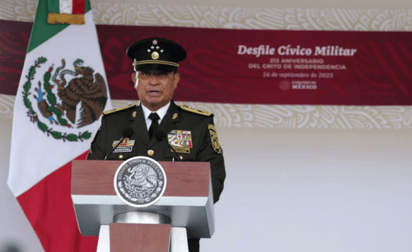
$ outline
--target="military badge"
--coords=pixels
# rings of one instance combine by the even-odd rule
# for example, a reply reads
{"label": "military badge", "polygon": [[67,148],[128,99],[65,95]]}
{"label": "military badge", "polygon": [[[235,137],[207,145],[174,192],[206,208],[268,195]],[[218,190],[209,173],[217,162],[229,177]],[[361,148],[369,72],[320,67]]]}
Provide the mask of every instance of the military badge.
{"label": "military badge", "polygon": [[214,125],[213,124],[209,124],[208,127],[210,133],[212,145],[214,150],[219,154],[222,154],[222,149],[219,142],[216,129]]}
{"label": "military badge", "polygon": [[[112,152],[114,153],[131,152],[132,152],[134,144],[135,144],[135,140],[129,140],[129,138],[125,138],[121,144]],[[117,141],[113,141],[112,146],[113,148],[121,141],[119,140],[115,140]]]}
{"label": "military badge", "polygon": [[168,133],[168,142],[171,147],[177,152],[182,153],[190,153],[190,148],[194,147],[193,146],[191,131],[179,130],[173,130]]}
{"label": "military badge", "polygon": [[166,188],[167,181],[165,172],[162,166],[156,161],[148,157],[138,156],[140,157],[134,157],[122,163],[117,170],[114,179],[114,188],[120,199],[128,205],[135,207],[147,207],[156,203],[162,196]]}

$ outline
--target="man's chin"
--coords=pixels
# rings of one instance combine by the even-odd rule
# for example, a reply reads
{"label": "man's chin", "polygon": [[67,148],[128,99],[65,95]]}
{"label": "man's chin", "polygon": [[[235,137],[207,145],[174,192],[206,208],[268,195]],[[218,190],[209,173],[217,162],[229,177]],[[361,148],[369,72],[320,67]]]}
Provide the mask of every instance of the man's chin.
{"label": "man's chin", "polygon": [[142,102],[143,105],[152,111],[156,111],[167,104],[162,101],[145,101],[147,102]]}
{"label": "man's chin", "polygon": [[156,100],[152,101],[149,101],[148,104],[150,106],[160,106],[162,102],[161,101],[157,101]]}

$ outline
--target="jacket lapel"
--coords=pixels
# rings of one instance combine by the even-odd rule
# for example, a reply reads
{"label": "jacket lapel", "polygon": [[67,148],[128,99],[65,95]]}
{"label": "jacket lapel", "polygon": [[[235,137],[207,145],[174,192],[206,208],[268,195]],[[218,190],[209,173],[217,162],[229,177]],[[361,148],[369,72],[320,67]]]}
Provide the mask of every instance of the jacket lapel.
{"label": "jacket lapel", "polygon": [[138,105],[136,109],[136,114],[131,117],[130,119],[133,120],[131,126],[134,132],[141,141],[146,145],[150,144],[149,143],[149,135],[147,130],[146,123],[144,118],[144,114],[142,110],[141,105]]}
{"label": "jacket lapel", "polygon": [[[163,131],[166,135],[166,142],[167,140],[167,135],[171,130],[176,129],[176,122],[180,121],[179,107],[172,100],[169,108],[165,116],[162,120],[160,126],[159,124],[158,132]],[[151,139],[148,147],[150,147],[156,143],[160,141],[154,137]],[[163,138],[162,141],[165,141]]]}

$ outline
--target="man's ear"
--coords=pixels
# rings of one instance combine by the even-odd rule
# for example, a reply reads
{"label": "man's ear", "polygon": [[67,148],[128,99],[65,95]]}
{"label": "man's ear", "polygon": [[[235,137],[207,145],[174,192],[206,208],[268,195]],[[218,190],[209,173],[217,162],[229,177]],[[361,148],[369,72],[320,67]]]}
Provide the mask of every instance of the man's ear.
{"label": "man's ear", "polygon": [[136,83],[137,77],[136,73],[135,71],[132,75],[132,79],[133,83]]}
{"label": "man's ear", "polygon": [[177,85],[180,79],[180,74],[179,73],[175,73],[174,80],[174,89],[178,88],[177,87]]}

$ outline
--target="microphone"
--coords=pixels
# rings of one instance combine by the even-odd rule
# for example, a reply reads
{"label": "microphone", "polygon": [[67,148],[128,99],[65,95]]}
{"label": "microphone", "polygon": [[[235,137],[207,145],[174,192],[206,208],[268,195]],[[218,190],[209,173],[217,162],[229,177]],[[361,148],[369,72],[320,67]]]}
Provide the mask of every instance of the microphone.
{"label": "microphone", "polygon": [[123,138],[121,138],[121,139],[117,145],[105,156],[104,160],[108,160],[107,159],[113,152],[124,140],[124,139],[129,138],[133,135],[134,132],[132,128],[130,127],[129,127],[123,130]]}
{"label": "microphone", "polygon": [[[163,131],[157,131],[155,134],[155,136],[156,140],[161,141],[165,139],[166,137],[167,139],[167,134]],[[175,157],[173,157],[172,160],[174,163],[176,157],[177,160],[179,160],[178,156],[177,158],[177,153],[175,152],[173,148],[171,148],[171,152],[173,153]]]}
{"label": "microphone", "polygon": [[155,138],[159,141],[161,141],[167,137],[167,134],[163,131],[157,131],[155,134]]}
{"label": "microphone", "polygon": [[132,128],[130,127],[129,127],[123,130],[123,136],[125,136],[125,138],[129,138],[133,136],[134,132]]}

